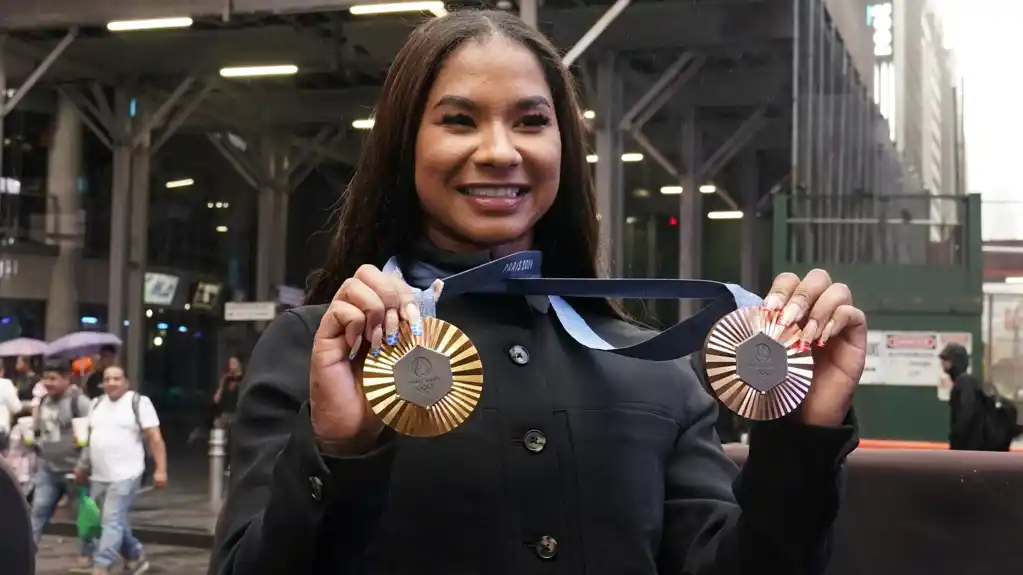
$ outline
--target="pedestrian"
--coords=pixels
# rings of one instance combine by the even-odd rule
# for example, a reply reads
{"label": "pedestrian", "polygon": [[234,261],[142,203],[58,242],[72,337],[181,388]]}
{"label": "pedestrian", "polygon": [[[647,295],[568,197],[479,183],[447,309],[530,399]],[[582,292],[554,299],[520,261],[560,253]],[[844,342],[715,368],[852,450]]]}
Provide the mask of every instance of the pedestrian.
{"label": "pedestrian", "polygon": [[395,434],[372,413],[357,378],[363,357],[396,345],[399,325],[421,334],[423,309],[413,288],[428,289],[439,280],[524,250],[541,251],[543,276],[595,279],[599,270],[598,223],[581,108],[561,55],[537,30],[508,12],[464,10],[431,20],[413,31],[391,65],[375,108],[375,121],[344,199],[325,267],[312,278],[307,305],[281,314],[263,333],[250,356],[233,427],[231,488],[217,527],[210,572],[219,575],[369,573],[383,574],[682,573],[693,575],[756,573],[796,575],[822,572],[839,503],[842,462],[858,441],[849,406],[866,358],[866,324],[848,289],[821,270],[777,276],[765,302],[785,323],[800,323],[813,346],[816,371],[809,395],[796,414],[754,429],[741,476],[716,437],[717,406],[687,361],[647,362],[599,350],[579,332],[623,346],[645,340],[653,334],[633,324],[614,302],[598,298],[553,300],[537,296],[456,294],[439,298],[436,316],[459,327],[478,349],[486,379],[479,405],[462,425],[444,435],[423,439]]}

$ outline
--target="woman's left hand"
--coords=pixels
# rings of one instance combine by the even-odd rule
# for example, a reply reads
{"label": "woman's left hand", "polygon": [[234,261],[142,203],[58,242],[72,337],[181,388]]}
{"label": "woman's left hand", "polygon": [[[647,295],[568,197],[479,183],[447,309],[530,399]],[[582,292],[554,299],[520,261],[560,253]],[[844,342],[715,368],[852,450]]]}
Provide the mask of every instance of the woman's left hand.
{"label": "woman's left hand", "polygon": [[802,405],[793,415],[797,420],[810,425],[835,427],[842,424],[851,406],[854,393],[865,365],[867,336],[865,313],[854,306],[851,292],[845,284],[833,283],[828,273],[820,269],[813,269],[802,279],[792,273],[783,273],[776,278],[763,304],[769,309],[782,310],[781,323],[788,325],[796,323],[802,327],[804,344],[811,346],[814,360],[814,373],[810,390]]}

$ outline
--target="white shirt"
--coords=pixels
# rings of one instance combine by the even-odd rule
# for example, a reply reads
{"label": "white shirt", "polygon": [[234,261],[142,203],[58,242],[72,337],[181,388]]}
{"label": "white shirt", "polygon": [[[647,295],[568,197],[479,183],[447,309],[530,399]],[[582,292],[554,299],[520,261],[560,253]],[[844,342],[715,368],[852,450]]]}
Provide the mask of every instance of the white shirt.
{"label": "white shirt", "polygon": [[159,427],[159,418],[149,398],[141,395],[139,402],[139,416],[137,422],[132,405],[135,392],[128,390],[115,402],[105,395],[98,399],[90,415],[90,424],[91,428],[89,442],[91,466],[91,480],[99,482],[114,482],[128,480],[142,475],[145,469],[144,430]]}
{"label": "white shirt", "polygon": [[0,378],[0,432],[8,432],[11,428],[13,415],[17,413],[21,410],[22,405],[13,382],[9,379],[4,378]]}

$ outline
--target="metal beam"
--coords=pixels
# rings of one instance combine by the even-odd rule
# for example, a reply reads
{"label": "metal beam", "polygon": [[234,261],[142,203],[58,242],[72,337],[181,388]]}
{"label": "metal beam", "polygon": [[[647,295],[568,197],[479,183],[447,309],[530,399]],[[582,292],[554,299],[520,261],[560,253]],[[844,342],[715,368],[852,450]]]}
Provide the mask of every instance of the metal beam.
{"label": "metal beam", "polygon": [[65,36],[46,56],[27,78],[26,77],[22,83],[17,89],[12,97],[4,103],[0,114],[5,116],[11,112],[25,96],[36,84],[43,75],[47,73],[57,60],[78,35],[78,27],[72,27]]}
{"label": "metal beam", "polygon": [[[722,168],[742,149],[748,144],[756,133],[763,127],[766,110],[762,108],[752,113],[735,132],[713,154],[704,161],[697,173],[707,180],[713,179]],[[737,209],[734,200],[722,192],[733,209]]]}
{"label": "metal beam", "polygon": [[185,122],[198,108],[203,102],[215,86],[213,82],[207,82],[199,91],[192,95],[188,102],[178,110],[167,124],[158,137],[151,146],[152,153],[155,154],[166,144],[173,135],[177,133]]}
{"label": "metal beam", "polygon": [[159,18],[172,16],[213,17],[227,18],[235,14],[331,11],[345,9],[364,0],[234,0],[229,3],[222,0],[137,0],[130,2],[120,2],[116,0],[93,0],[87,3],[76,0],[33,0],[29,2],[7,2],[0,4],[0,20],[8,29],[23,29],[66,26],[71,24],[92,25],[103,25],[110,21]]}
{"label": "metal beam", "polygon": [[604,12],[596,22],[584,33],[563,58],[563,64],[567,67],[571,67],[575,62],[585,51],[591,47],[594,43],[622,13],[630,4],[632,0],[617,0],[614,4]]}
{"label": "metal beam", "polygon": [[192,85],[195,81],[194,77],[190,76],[182,80],[170,95],[165,98],[157,110],[148,117],[146,124],[136,131],[136,135],[133,142],[136,147],[141,145],[145,139],[150,139],[153,129],[163,124],[173,108]]}
{"label": "metal beam", "polygon": [[[156,33],[80,39],[76,45],[76,58],[115,76],[146,74],[156,76],[216,73],[219,66],[228,62],[240,64],[264,61],[295,61],[303,70],[332,71],[344,67],[376,72],[386,68],[412,28],[422,20],[418,18],[366,18],[347,21],[343,29],[346,51],[340,53],[336,41],[284,25],[224,30],[169,30]],[[632,4],[585,49],[642,50],[694,49],[728,45],[738,42],[751,45],[792,38],[791,8],[787,2],[695,2],[667,1]],[[559,47],[576,46],[575,51],[581,53],[582,39],[605,14],[603,7],[542,9],[539,16],[544,30]],[[97,2],[82,3],[77,0],[48,0],[65,4],[68,11],[55,21],[64,19],[71,23],[95,22],[91,14]],[[0,22],[15,28],[19,26],[4,12],[30,11],[41,2],[9,2],[0,7]],[[201,3],[214,2],[218,7],[214,14],[222,15],[223,0],[190,0]],[[70,78],[60,76],[59,80],[82,79],[81,75]]]}

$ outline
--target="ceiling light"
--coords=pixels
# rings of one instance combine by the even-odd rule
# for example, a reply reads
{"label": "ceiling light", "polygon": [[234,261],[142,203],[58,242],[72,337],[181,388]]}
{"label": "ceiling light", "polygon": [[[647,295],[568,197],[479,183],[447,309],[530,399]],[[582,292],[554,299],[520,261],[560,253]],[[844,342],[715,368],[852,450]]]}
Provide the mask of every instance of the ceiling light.
{"label": "ceiling light", "polygon": [[583,113],[583,117],[590,120],[595,119],[596,113],[592,110],[585,110]]}
{"label": "ceiling light", "polygon": [[413,12],[430,12],[438,17],[444,16],[448,13],[445,6],[445,2],[441,1],[411,1],[407,2],[397,2],[373,4],[363,4],[351,6],[349,9],[351,14],[356,15],[372,15],[402,13]]}
{"label": "ceiling light", "polygon": [[174,180],[166,182],[165,187],[168,188],[178,188],[191,186],[194,184],[194,180],[190,178],[185,178],[187,179]]}
{"label": "ceiling light", "polygon": [[634,224],[638,222],[638,218],[634,216],[628,216],[626,219],[626,224]]}
{"label": "ceiling light", "polygon": [[352,122],[352,127],[356,129],[363,130],[368,130],[373,128],[375,124],[375,120],[372,118],[368,118],[366,119],[357,119]]}
{"label": "ceiling light", "polygon": [[220,70],[220,75],[226,78],[268,76],[291,75],[298,73],[298,67],[294,65],[265,65],[261,66],[226,67]]}
{"label": "ceiling light", "polygon": [[1010,284],[1023,284],[1023,277],[1016,276],[1014,277],[1006,277],[1005,279],[1005,283]]}
{"label": "ceiling light", "polygon": [[708,219],[717,220],[742,219],[743,215],[743,211],[712,211],[707,214]]}
{"label": "ceiling light", "polygon": [[644,158],[643,154],[639,153],[624,153],[621,158],[623,162],[641,162]]}
{"label": "ceiling light", "polygon": [[587,163],[597,163],[598,160],[598,156],[594,154],[586,155],[586,159]]}
{"label": "ceiling light", "polygon": [[217,232],[224,233],[228,231],[228,227],[223,225],[220,225],[215,228]]}
{"label": "ceiling light", "polygon": [[683,186],[664,186],[660,188],[660,193],[666,195],[679,195],[683,193]]}
{"label": "ceiling light", "polygon": [[171,18],[166,18],[135,20],[119,21],[113,21],[108,23],[106,27],[110,31],[114,32],[147,30],[177,28],[186,28],[192,26],[193,22],[192,18],[186,17],[175,17]]}
{"label": "ceiling light", "polygon": [[706,185],[701,185],[699,189],[700,193],[705,194],[712,194],[716,192],[716,186],[711,184],[704,184]]}

